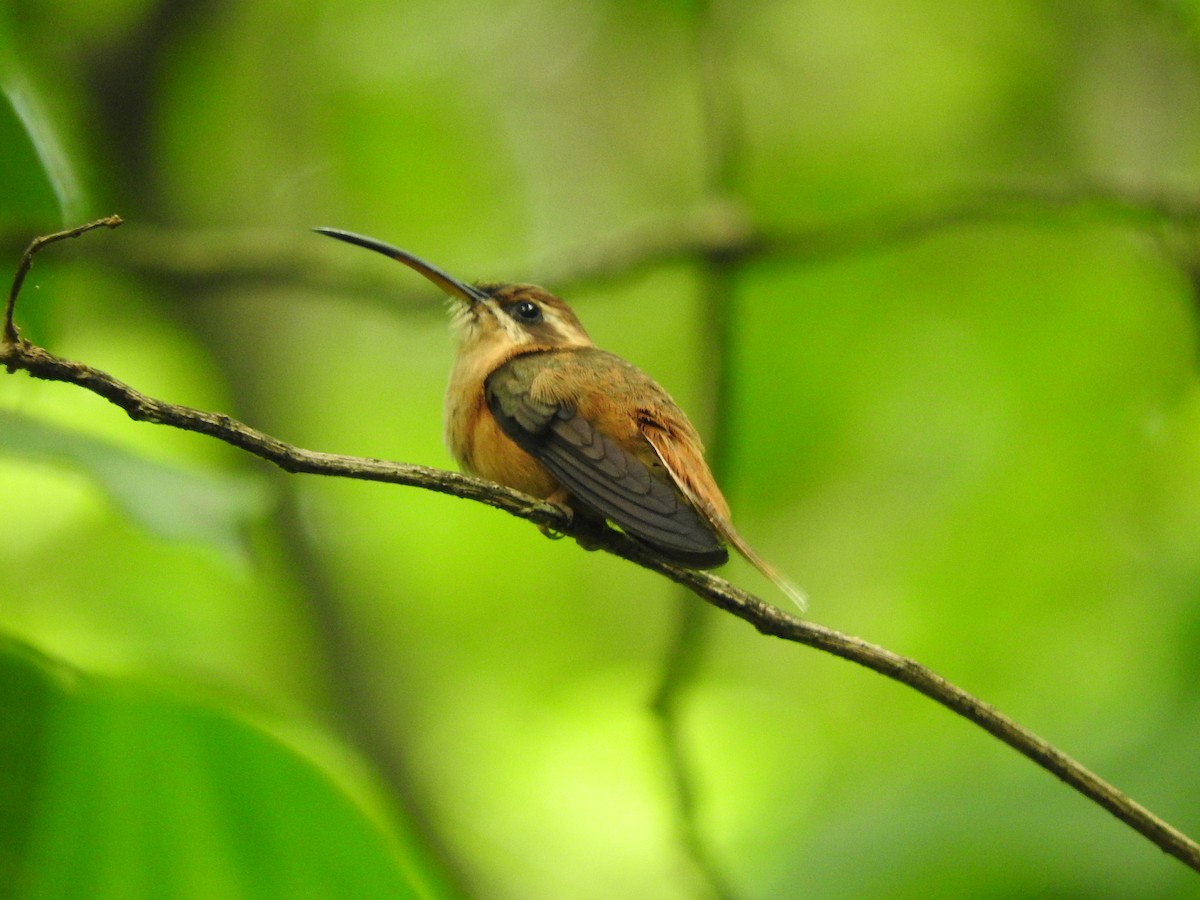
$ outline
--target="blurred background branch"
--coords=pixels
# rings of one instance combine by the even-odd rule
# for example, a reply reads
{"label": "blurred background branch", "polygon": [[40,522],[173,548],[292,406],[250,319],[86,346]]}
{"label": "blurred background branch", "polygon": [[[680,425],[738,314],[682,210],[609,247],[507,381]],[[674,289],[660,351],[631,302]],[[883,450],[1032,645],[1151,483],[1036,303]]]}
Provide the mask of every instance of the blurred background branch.
{"label": "blurred background branch", "polygon": [[[705,259],[746,263],[764,260],[801,262],[834,260],[844,256],[875,253],[966,226],[1007,224],[1054,228],[1068,221],[1129,228],[1153,238],[1176,232],[1193,236],[1200,225],[1200,195],[1186,192],[1148,191],[1098,183],[1065,187],[1003,185],[956,190],[940,196],[913,198],[855,217],[790,229],[755,225],[748,211],[726,192],[714,190],[712,200],[684,217],[662,219],[609,238],[566,249],[560,256],[478,274],[478,280],[535,280],[563,293],[641,276],[665,265]],[[399,284],[395,272],[352,265],[343,255],[317,247],[305,229],[197,229],[131,222],[125,229],[133,237],[112,254],[81,246],[78,255],[136,276],[209,291],[269,285],[319,294],[336,292],[361,304],[407,314],[442,317],[442,308],[423,287]],[[28,236],[11,231],[1,242],[12,250],[22,245]]]}

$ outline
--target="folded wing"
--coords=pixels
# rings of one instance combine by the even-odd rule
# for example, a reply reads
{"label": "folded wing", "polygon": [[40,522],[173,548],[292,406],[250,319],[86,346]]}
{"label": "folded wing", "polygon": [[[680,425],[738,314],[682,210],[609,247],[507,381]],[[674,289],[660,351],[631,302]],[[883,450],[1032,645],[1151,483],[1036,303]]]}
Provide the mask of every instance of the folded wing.
{"label": "folded wing", "polygon": [[651,467],[606,434],[565,399],[535,398],[531,386],[546,362],[541,353],[529,353],[513,358],[490,376],[485,389],[488,407],[505,434],[546,468],[580,503],[620,526],[623,531],[647,544],[665,557],[688,566],[707,567],[723,564],[729,556],[708,522],[691,505],[663,470]]}

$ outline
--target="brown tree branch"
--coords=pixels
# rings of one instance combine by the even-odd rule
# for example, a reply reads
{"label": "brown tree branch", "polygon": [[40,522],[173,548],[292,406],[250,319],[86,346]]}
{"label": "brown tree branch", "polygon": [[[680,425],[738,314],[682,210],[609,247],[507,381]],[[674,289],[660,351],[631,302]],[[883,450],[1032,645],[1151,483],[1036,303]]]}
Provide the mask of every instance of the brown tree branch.
{"label": "brown tree branch", "polygon": [[[686,586],[705,601],[753,625],[760,633],[812,647],[864,666],[917,691],[972,722],[1081,793],[1187,866],[1200,872],[1200,845],[1056,748],[993,707],[970,694],[914,660],[868,642],[794,616],[708,572],[683,569],[657,558],[616,531],[571,520],[557,507],[480,479],[422,466],[317,452],[288,444],[222,414],[198,410],[149,397],[105,372],[81,363],[62,359],[19,337],[13,319],[20,283],[15,281],[0,334],[0,361],[11,373],[22,369],[37,378],[73,384],[95,393],[123,409],[133,419],[200,433],[222,440],[290,472],[328,475],[419,487],[486,504],[532,522],[558,530]],[[17,276],[22,278],[36,252],[45,245],[99,227],[114,227],[121,220],[110,218],[35,240],[22,260]]]}

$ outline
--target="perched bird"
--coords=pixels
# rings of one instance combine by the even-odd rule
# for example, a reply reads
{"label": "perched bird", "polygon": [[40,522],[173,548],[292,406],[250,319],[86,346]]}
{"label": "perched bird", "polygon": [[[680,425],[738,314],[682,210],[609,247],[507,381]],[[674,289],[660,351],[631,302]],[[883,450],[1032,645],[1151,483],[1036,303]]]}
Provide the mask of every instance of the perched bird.
{"label": "perched bird", "polygon": [[728,562],[727,542],[804,609],[804,594],[758,555],[734,528],[726,502],[706,462],[701,439],[681,409],[658,383],[628,361],[595,346],[571,309],[559,298],[532,284],[467,284],[405,251],[359,234],[319,227],[316,232],[376,251],[412,268],[450,295],[458,349],[445,400],[445,440],[462,470],[567,508],[573,515],[609,521],[662,558],[689,568],[710,568]]}

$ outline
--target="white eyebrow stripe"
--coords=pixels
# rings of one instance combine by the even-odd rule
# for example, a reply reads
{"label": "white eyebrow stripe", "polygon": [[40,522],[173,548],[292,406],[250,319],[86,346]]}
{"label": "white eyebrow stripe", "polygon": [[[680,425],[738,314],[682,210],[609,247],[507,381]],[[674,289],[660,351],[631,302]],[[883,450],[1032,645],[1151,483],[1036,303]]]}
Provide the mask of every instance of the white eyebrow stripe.
{"label": "white eyebrow stripe", "polygon": [[481,321],[482,316],[491,315],[499,327],[493,330],[495,338],[502,336],[510,346],[540,345],[565,347],[590,346],[591,342],[571,313],[552,304],[530,299],[543,312],[541,326],[531,329],[509,314],[496,298],[486,297],[469,304],[456,297],[451,297],[448,305],[451,313],[451,326],[461,341],[473,342],[491,327]]}

